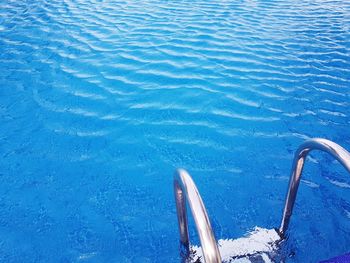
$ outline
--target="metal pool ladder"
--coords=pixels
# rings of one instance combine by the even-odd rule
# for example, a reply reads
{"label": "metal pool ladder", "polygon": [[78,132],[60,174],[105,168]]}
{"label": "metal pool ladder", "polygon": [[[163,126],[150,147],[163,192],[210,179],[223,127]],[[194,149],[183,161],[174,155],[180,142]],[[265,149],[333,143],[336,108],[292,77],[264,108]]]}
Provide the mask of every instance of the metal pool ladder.
{"label": "metal pool ladder", "polygon": [[[203,257],[206,263],[221,263],[222,261],[215,237],[211,226],[205,206],[194,182],[188,173],[183,169],[178,169],[175,174],[174,179],[174,189],[177,213],[180,236],[180,245],[185,257],[189,256],[190,250],[190,244],[188,230],[188,222],[186,206],[187,199],[194,220],[201,245]],[[334,142],[325,139],[315,138],[306,141],[300,145],[294,156],[291,174],[281,223],[280,227],[278,230],[281,239],[284,239],[290,221],[304,165],[306,157],[311,151],[316,150],[327,152],[342,164],[346,170],[350,173],[350,153]]]}

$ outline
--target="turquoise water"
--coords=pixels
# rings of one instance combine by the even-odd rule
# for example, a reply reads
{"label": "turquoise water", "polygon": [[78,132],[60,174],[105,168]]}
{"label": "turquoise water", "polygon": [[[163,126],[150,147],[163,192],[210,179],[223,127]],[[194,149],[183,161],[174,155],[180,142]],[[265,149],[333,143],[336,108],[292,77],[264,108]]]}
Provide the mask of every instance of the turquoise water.
{"label": "turquoise water", "polygon": [[[186,168],[194,178],[205,202],[217,238],[238,238],[257,226],[271,228],[279,226],[293,154],[300,143],[311,137],[322,137],[335,141],[350,151],[350,1],[271,0],[265,1],[172,1],[56,0],[18,1],[2,0],[0,7],[0,262],[179,262],[178,233],[172,187],[173,170],[178,167]],[[329,156],[315,153],[308,161],[298,197],[285,251],[287,262],[313,262],[350,251],[350,178]],[[192,223],[191,238],[199,244]]]}

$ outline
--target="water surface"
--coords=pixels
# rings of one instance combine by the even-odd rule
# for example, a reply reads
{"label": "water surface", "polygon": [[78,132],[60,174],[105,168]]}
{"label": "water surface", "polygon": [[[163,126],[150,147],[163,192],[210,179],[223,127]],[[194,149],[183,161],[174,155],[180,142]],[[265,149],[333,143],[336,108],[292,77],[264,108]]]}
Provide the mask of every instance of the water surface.
{"label": "water surface", "polygon": [[[346,1],[273,0],[261,1],[176,1],[58,0],[18,1],[2,0],[0,7],[0,262],[179,262],[178,233],[172,189],[172,178],[175,167],[184,167],[191,173],[205,201],[217,239],[238,238],[257,226],[271,228],[279,226],[293,153],[304,140],[313,137],[322,137],[333,140],[350,150],[350,3]],[[316,153],[309,159],[291,223],[288,244],[288,262],[313,262],[350,251],[350,179],[330,157]],[[193,227],[190,237],[199,244]]]}

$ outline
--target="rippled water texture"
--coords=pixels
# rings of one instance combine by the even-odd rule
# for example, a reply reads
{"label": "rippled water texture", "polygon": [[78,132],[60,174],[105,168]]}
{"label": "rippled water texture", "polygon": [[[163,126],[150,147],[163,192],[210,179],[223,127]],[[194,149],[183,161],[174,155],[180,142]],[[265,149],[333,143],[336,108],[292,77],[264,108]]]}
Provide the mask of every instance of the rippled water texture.
{"label": "rippled water texture", "polygon": [[[90,0],[1,0],[0,8],[0,262],[179,262],[178,233],[172,187],[173,170],[177,167],[185,167],[191,173],[202,195],[218,239],[237,239],[257,226],[270,229],[279,226],[293,153],[300,143],[311,137],[322,137],[333,140],[350,150],[350,1],[293,0],[239,1],[216,0],[172,1],[150,0],[140,1]],[[350,251],[350,177],[329,156],[314,153],[307,163],[290,228],[286,251],[288,262],[313,262]],[[198,246],[198,239],[192,224],[191,238]]]}

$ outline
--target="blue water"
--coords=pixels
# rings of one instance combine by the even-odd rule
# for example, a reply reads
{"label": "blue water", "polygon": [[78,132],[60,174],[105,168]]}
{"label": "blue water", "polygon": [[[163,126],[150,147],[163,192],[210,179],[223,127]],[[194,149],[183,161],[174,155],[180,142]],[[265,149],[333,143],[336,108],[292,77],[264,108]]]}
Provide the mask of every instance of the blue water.
{"label": "blue water", "polygon": [[[172,1],[150,0],[141,1],[95,0],[1,0],[0,8],[0,262],[179,262],[178,232],[172,186],[173,170],[182,166],[191,173],[205,202],[217,238],[238,238],[257,226],[271,228],[279,226],[293,154],[300,143],[311,137],[322,137],[335,141],[350,151],[350,1],[293,0],[239,1],[216,0]],[[287,262],[314,262],[350,251],[350,178],[341,167],[326,155],[314,153],[307,163],[290,228],[290,234],[286,247]],[[191,237],[197,245],[198,240],[192,223]]]}

